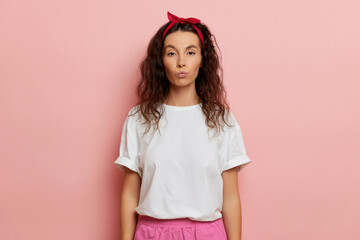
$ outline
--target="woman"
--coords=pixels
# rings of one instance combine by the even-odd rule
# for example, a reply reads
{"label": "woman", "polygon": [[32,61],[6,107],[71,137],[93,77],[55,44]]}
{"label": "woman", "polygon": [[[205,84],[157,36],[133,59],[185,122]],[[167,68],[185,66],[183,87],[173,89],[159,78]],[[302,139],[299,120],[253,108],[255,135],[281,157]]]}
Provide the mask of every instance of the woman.
{"label": "woman", "polygon": [[115,162],[116,166],[125,171],[120,210],[122,240],[161,239],[204,239],[208,240],[241,239],[241,209],[237,181],[237,173],[251,161],[246,152],[240,127],[226,103],[226,94],[223,84],[219,59],[214,46],[215,38],[205,24],[194,18],[180,18],[168,12],[169,22],[162,26],[150,41],[146,57],[141,64],[141,80],[137,89],[139,101],[128,113],[123,128],[119,156]]}

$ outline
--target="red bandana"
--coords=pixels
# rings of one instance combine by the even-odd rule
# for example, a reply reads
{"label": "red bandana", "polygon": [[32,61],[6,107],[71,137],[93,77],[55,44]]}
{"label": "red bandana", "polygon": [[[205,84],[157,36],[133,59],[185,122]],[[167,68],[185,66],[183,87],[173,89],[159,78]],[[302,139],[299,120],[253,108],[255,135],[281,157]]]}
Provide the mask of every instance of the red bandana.
{"label": "red bandana", "polygon": [[167,12],[168,18],[169,19],[171,23],[168,26],[164,31],[163,33],[162,40],[163,40],[167,32],[178,22],[182,24],[188,23],[192,25],[192,26],[197,32],[202,42],[203,48],[205,50],[204,40],[203,39],[203,35],[201,31],[195,26],[195,23],[200,23],[200,20],[195,18],[180,18],[174,15],[169,12]]}

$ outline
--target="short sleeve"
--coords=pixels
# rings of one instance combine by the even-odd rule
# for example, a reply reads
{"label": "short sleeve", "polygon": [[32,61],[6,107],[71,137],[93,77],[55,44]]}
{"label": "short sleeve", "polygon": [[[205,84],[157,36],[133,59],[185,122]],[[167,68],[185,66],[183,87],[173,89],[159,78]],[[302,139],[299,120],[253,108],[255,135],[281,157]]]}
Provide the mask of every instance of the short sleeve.
{"label": "short sleeve", "polygon": [[134,121],[134,117],[128,115],[123,126],[121,140],[120,142],[119,155],[114,163],[116,167],[124,171],[126,166],[131,170],[137,172],[142,178],[142,172],[139,166],[139,144],[136,135],[136,125]]}
{"label": "short sleeve", "polygon": [[235,120],[235,126],[227,129],[229,130],[225,135],[222,143],[223,145],[223,149],[221,161],[221,173],[225,171],[234,167],[237,167],[237,173],[252,161],[247,155],[242,134],[239,124]]}

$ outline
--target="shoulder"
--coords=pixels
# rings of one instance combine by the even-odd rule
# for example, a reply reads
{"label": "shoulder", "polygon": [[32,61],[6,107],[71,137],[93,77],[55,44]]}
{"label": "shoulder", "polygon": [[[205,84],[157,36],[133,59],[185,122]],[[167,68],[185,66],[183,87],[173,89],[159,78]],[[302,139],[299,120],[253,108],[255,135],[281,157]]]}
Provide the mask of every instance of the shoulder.
{"label": "shoulder", "polygon": [[140,105],[138,104],[132,107],[128,110],[127,116],[131,116],[136,114],[137,115],[138,115],[140,111],[139,107],[140,109]]}
{"label": "shoulder", "polygon": [[127,112],[124,125],[130,126],[137,123],[140,119],[141,111],[140,113],[139,105],[134,105],[136,106],[131,107]]}
{"label": "shoulder", "polygon": [[225,125],[224,123],[225,129],[232,131],[230,130],[236,128],[240,127],[238,122],[235,116],[231,110],[226,109],[225,112],[224,119],[225,117],[226,121],[230,126],[229,127],[226,123]]}

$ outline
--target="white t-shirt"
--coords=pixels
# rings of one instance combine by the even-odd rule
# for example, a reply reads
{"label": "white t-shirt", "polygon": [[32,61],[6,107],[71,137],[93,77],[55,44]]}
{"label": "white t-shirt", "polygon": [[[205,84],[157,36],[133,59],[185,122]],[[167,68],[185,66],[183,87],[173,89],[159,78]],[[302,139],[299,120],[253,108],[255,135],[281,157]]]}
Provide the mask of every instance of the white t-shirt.
{"label": "white t-shirt", "polygon": [[230,111],[231,123],[236,126],[232,128],[225,125],[224,132],[220,129],[220,135],[211,138],[213,132],[208,132],[205,122],[206,118],[202,111],[201,104],[186,106],[175,106],[163,104],[165,111],[159,122],[161,134],[152,128],[143,138],[142,134],[146,128],[146,124],[139,124],[145,120],[141,116],[139,121],[140,111],[133,116],[129,116],[138,105],[131,108],[123,126],[119,154],[114,164],[122,170],[126,167],[138,173],[142,179],[140,192],[139,203],[135,210],[141,215],[145,215],[160,219],[166,219],[187,218],[198,221],[212,221],[222,217],[223,185],[221,172],[237,166],[238,171],[251,162],[250,158],[247,156],[240,127],[238,123]]}

